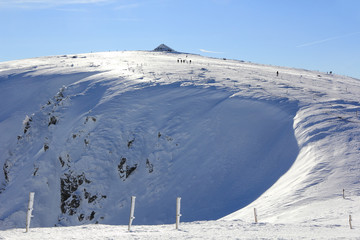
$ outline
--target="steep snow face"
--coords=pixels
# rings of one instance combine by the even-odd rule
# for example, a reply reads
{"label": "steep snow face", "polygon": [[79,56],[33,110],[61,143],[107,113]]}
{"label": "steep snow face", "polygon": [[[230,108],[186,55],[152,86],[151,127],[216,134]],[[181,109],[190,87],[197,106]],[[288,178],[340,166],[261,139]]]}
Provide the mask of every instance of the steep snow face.
{"label": "steep snow face", "polygon": [[[91,72],[67,74],[37,75],[33,75],[36,71],[36,64],[35,66],[19,70],[18,69],[10,71],[10,73],[5,72],[7,69],[2,71],[3,75],[0,79],[1,96],[0,113],[0,130],[1,134],[0,141],[0,152],[4,153],[8,153],[12,148],[13,139],[20,133],[22,122],[25,118],[26,115],[30,115],[39,110],[39,106],[45,104],[63,85],[67,85],[94,74]],[[3,159],[0,160],[0,164],[3,165]],[[0,181],[4,179],[1,173]]]}
{"label": "steep snow face", "polygon": [[[359,80],[301,70],[258,65],[237,61],[204,58],[200,56],[157,52],[111,52],[103,53],[49,57],[0,63],[0,89],[7,89],[0,97],[0,112],[1,143],[0,162],[2,168],[0,202],[0,228],[22,227],[24,223],[29,190],[35,192],[33,226],[71,225],[93,223],[126,224],[128,219],[130,196],[136,195],[135,223],[149,224],[173,222],[176,196],[182,197],[182,221],[215,219],[242,208],[224,219],[251,219],[253,207],[257,207],[262,221],[279,222],[285,221],[309,222],[309,216],[322,202],[333,203],[344,188],[355,202],[359,193],[358,180],[359,166],[358,162],[360,134],[357,97],[360,90]],[[327,217],[316,221],[335,221],[337,217],[331,203],[321,209]],[[344,201],[344,214],[355,211],[351,201]],[[179,58],[187,60],[179,62]]]}
{"label": "steep snow face", "polygon": [[[35,207],[38,218],[33,221],[35,226],[70,225],[89,222],[100,222],[112,224],[126,224],[128,220],[129,202],[131,195],[137,196],[136,222],[142,224],[171,223],[173,219],[174,202],[177,196],[182,196],[183,221],[216,219],[234,211],[254,200],[277,180],[289,168],[296,157],[298,149],[292,128],[294,113],[293,108],[280,108],[265,102],[249,100],[231,96],[229,92],[207,88],[184,86],[178,84],[144,87],[117,95],[109,91],[109,87],[114,85],[110,82],[101,82],[80,87],[76,84],[61,90],[54,99],[43,106],[41,111],[34,114],[25,126],[26,131],[19,140],[18,147],[6,162],[9,167],[6,177],[13,190],[25,189],[36,192],[39,200]],[[11,206],[14,196],[20,198],[24,197],[24,191],[15,192],[8,190],[9,185],[1,195],[7,206]],[[17,209],[11,207],[5,211],[11,213],[7,220],[15,225],[22,225],[23,219],[19,222]]]}

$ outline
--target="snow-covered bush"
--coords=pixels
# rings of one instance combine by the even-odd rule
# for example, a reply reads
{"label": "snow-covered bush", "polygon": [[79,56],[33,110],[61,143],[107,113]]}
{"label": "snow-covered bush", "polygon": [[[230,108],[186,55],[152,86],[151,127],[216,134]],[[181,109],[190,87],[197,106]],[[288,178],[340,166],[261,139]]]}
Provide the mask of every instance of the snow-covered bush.
{"label": "snow-covered bush", "polygon": [[24,130],[24,134],[27,132],[30,127],[30,122],[32,121],[32,117],[29,117],[27,114],[25,118],[23,121]]}

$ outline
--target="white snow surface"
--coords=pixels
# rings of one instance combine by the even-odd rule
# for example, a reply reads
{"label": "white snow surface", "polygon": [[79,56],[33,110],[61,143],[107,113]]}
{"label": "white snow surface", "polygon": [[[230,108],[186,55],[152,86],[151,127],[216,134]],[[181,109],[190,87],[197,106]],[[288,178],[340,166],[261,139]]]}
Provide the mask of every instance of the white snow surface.
{"label": "white snow surface", "polygon": [[[0,175],[0,239],[115,239],[119,238],[158,239],[223,239],[230,238],[251,239],[264,238],[303,239],[360,238],[360,161],[360,128],[359,103],[360,81],[353,78],[305,70],[255,64],[242,61],[209,58],[189,54],[137,51],[125,51],[44,57],[0,63],[0,164],[3,170]],[[36,193],[30,233],[24,233],[28,196],[31,191]],[[136,196],[135,218],[131,232],[127,232],[131,196]],[[181,197],[181,226],[179,231],[174,229],[176,197]],[[76,186],[68,187],[68,195],[61,193],[67,181],[75,182]],[[254,208],[257,209],[259,223],[254,224]],[[351,214],[353,230],[348,226]],[[179,58],[186,59],[186,63],[178,63]]]}

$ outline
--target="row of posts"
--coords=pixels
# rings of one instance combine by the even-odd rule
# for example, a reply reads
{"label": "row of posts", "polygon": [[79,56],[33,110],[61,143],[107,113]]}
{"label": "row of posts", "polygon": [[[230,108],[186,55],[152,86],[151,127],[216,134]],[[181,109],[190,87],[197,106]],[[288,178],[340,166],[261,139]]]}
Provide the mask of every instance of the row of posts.
{"label": "row of posts", "polygon": [[[28,232],[30,227],[31,217],[33,217],[32,214],[34,201],[34,197],[35,193],[34,192],[30,192],[29,197],[28,207],[26,219],[26,232]],[[134,214],[135,208],[135,201],[136,197],[132,195],[131,200],[130,216],[129,220],[128,231],[131,231],[131,227],[132,223],[135,218]],[[180,211],[180,204],[181,198],[179,197],[177,197],[176,202],[176,229],[179,229],[180,219],[181,216]]]}
{"label": "row of posts", "polygon": [[[257,210],[258,209],[254,208],[254,219],[255,223],[258,223],[258,219]],[[352,217],[353,216],[349,215],[349,223],[350,229],[353,229],[352,224]]]}
{"label": "row of posts", "polygon": [[[254,208],[254,219],[255,223],[258,223],[258,219],[257,210],[258,209]],[[349,225],[350,229],[353,229],[352,222],[352,217],[353,216],[349,215]],[[343,199],[347,199],[345,197],[345,189],[342,190],[342,195]]]}
{"label": "row of posts", "polygon": [[[32,214],[33,209],[34,197],[35,193],[34,192],[30,192],[29,197],[28,209],[26,219],[26,232],[28,232],[30,227],[31,217],[33,217]],[[135,218],[134,214],[135,208],[135,201],[136,197],[132,195],[131,200],[130,216],[129,220],[128,231],[132,231],[131,230],[132,223]],[[181,215],[180,210],[180,204],[181,198],[177,196],[176,203],[176,229],[179,229],[180,219]],[[254,208],[254,217],[255,223],[258,223],[258,217],[256,208]],[[349,221],[350,229],[352,229],[352,218],[350,214],[349,216]],[[345,191],[343,188],[343,197],[345,200]]]}
{"label": "row of posts", "polygon": [[[132,223],[135,218],[134,214],[135,206],[135,201],[136,197],[132,195],[131,200],[130,215],[129,220],[128,231],[132,231],[131,230]],[[180,207],[181,198],[179,197],[177,197],[176,202],[176,229],[179,229],[180,219],[181,215],[180,211],[181,205]]]}

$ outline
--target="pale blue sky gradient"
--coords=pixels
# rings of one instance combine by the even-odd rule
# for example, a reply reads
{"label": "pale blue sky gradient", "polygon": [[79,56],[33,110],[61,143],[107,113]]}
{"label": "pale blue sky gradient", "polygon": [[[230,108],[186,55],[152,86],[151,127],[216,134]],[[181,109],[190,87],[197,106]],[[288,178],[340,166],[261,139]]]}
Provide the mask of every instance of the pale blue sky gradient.
{"label": "pale blue sky gradient", "polygon": [[152,50],[162,42],[176,50],[215,57],[244,60],[259,63],[309,69],[309,70],[330,71],[360,79],[360,0],[147,0],[0,0],[0,61],[4,61],[43,56],[115,50]]}

